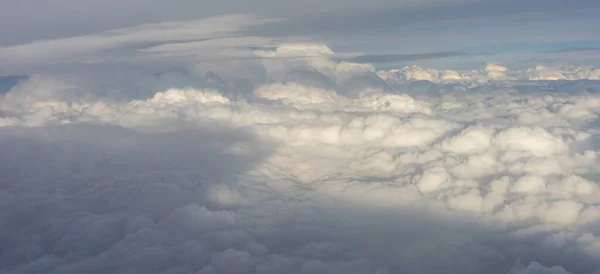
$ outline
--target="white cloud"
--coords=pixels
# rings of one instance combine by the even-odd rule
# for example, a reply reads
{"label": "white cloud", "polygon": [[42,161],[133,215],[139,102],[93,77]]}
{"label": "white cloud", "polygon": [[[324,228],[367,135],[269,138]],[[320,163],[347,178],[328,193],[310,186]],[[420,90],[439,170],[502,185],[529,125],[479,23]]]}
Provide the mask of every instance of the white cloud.
{"label": "white cloud", "polygon": [[559,266],[547,267],[537,262],[533,262],[526,267],[522,266],[516,266],[512,269],[510,273],[513,274],[566,274],[571,273]]}
{"label": "white cloud", "polygon": [[[598,87],[591,82],[546,83],[518,77],[519,73],[495,64],[470,74],[410,68],[402,71],[412,79],[429,76],[434,83],[392,81],[383,86],[363,79],[376,76],[371,66],[331,61],[331,50],[321,45],[287,46],[273,52],[257,52],[273,57],[255,62],[269,77],[257,79],[242,92],[235,88],[236,79],[211,75],[191,86],[166,88],[149,96],[112,97],[72,79],[40,75],[19,84],[0,99],[0,218],[0,264],[5,272],[90,273],[389,273],[589,273],[600,268],[600,242],[595,225],[600,219],[598,188]],[[172,80],[148,77],[149,82],[160,86]],[[347,82],[360,83],[356,93],[347,92]],[[311,72],[299,78],[288,77],[291,71]],[[307,58],[277,58],[290,54]],[[445,79],[467,84],[444,84]],[[520,258],[527,266],[513,265]]]}
{"label": "white cloud", "polygon": [[533,69],[520,70],[511,70],[504,66],[493,63],[488,63],[479,71],[474,70],[470,71],[459,71],[449,70],[441,71],[433,69],[426,69],[416,66],[405,67],[401,69],[394,69],[386,71],[378,71],[377,75],[384,80],[395,82],[420,81],[429,81],[435,83],[456,83],[465,85],[471,87],[481,85],[493,81],[536,80],[582,80],[587,79],[592,80],[596,80],[600,79],[599,70],[592,67],[576,66],[554,67],[537,66]]}

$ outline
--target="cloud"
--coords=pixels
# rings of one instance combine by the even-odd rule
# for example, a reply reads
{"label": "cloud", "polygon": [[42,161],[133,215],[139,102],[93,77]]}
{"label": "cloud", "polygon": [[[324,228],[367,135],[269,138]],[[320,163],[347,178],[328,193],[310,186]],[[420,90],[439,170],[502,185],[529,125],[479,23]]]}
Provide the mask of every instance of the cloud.
{"label": "cloud", "polygon": [[[140,47],[165,43],[171,43],[179,41],[200,40],[211,41],[211,39],[235,36],[241,29],[246,28],[254,24],[266,23],[272,20],[262,18],[252,15],[226,15],[190,21],[177,21],[147,24],[131,27],[111,30],[95,34],[31,42],[25,44],[0,47],[0,60],[7,65],[7,69],[11,69],[23,67],[34,67],[38,65],[44,65],[66,63],[86,63],[78,59],[87,59],[87,62],[93,62],[94,53],[104,52],[103,60],[110,56],[106,51],[111,50],[122,50],[131,47]],[[168,46],[163,46],[153,49],[158,50]]]}
{"label": "cloud", "polygon": [[588,47],[573,47],[560,49],[556,50],[549,51],[546,53],[560,53],[579,52],[584,52],[593,51],[591,52],[599,51],[600,49],[599,47],[596,47],[590,46]]}
{"label": "cloud", "polygon": [[[600,213],[598,190],[598,114],[600,87],[592,79],[596,70],[586,67],[540,68],[516,70],[492,62],[475,71],[442,71],[417,67],[381,72],[370,65],[334,60],[337,54],[323,44],[285,44],[275,49],[260,47],[249,51],[262,58],[221,67],[230,74],[205,73],[202,66],[158,74],[92,73],[33,75],[0,97],[0,240],[0,271],[19,273],[288,273],[592,273],[600,268],[600,241],[597,236]],[[197,47],[183,44],[155,49],[172,53]],[[251,66],[258,72],[239,75],[235,73]],[[559,81],[539,80],[553,78],[558,71],[566,80]],[[112,86],[120,96],[105,91]]]}
{"label": "cloud", "polygon": [[[74,36],[143,24],[171,21],[189,20],[234,13],[255,13],[261,16],[278,17],[299,17],[325,10],[340,13],[356,12],[361,10],[390,8],[390,6],[410,9],[465,2],[465,0],[430,0],[426,1],[404,0],[393,3],[383,0],[375,0],[368,3],[359,0],[337,1],[324,1],[310,0],[299,3],[285,3],[275,0],[259,0],[253,4],[238,0],[226,0],[210,5],[189,0],[183,0],[165,6],[161,1],[153,0],[146,1],[136,0],[119,1],[109,0],[100,3],[89,0],[78,1],[68,0],[60,0],[52,4],[28,0],[17,3],[9,5],[0,14],[0,36],[4,37],[2,44],[6,43],[17,44],[30,42],[34,40]],[[22,24],[23,14],[27,14],[27,24]],[[48,27],[51,23],[54,27]]]}
{"label": "cloud", "polygon": [[[560,1],[554,0],[535,0],[524,6],[513,1],[424,1],[422,5],[388,4],[384,6],[364,7],[357,5],[358,9],[338,7],[329,9],[325,8],[299,16],[290,18],[284,22],[255,26],[245,31],[249,35],[272,36],[302,36],[325,37],[334,40],[338,38],[341,44],[353,37],[371,38],[369,42],[373,44],[379,41],[372,38],[385,39],[396,38],[390,34],[411,40],[425,36],[440,41],[441,37],[446,38],[449,30],[454,34],[458,34],[462,37],[468,37],[467,41],[481,43],[481,38],[472,37],[473,31],[470,27],[474,25],[485,26],[478,31],[484,34],[497,34],[498,26],[510,29],[516,27],[523,30],[523,26],[529,23],[546,22],[556,19],[593,18],[595,12],[600,8],[597,4],[584,0],[582,6],[569,6]],[[447,42],[466,42],[448,37]],[[494,35],[489,38],[495,41],[501,38],[507,38]],[[420,49],[432,46],[423,42]],[[519,35],[513,34],[508,37],[516,37]],[[544,30],[532,28],[539,32]]]}
{"label": "cloud", "polygon": [[492,81],[541,80],[596,80],[600,79],[600,70],[593,67],[585,66],[574,66],[548,67],[539,65],[534,68],[520,71],[518,70],[510,70],[506,67],[495,63],[488,63],[480,70],[463,71],[447,70],[442,71],[434,69],[427,69],[417,66],[407,66],[401,69],[394,69],[386,71],[378,71],[377,74],[383,80],[396,82],[425,81],[436,83],[460,83],[469,86],[473,86]]}
{"label": "cloud", "polygon": [[[100,64],[150,66],[192,66],[199,63],[216,63],[228,59],[257,58],[246,51],[251,48],[269,48],[292,42],[303,43],[328,43],[341,53],[358,52],[361,57],[347,61],[387,64],[392,60],[420,60],[419,65],[426,65],[431,57],[447,57],[459,53],[470,53],[460,58],[447,58],[442,62],[465,65],[465,58],[480,65],[481,60],[474,53],[504,54],[507,47],[530,52],[532,44],[555,48],[557,42],[574,44],[593,37],[598,5],[589,1],[576,5],[566,5],[561,1],[535,0],[525,5],[512,1],[455,0],[399,1],[392,3],[382,0],[371,1],[367,4],[357,0],[343,1],[304,1],[300,3],[283,3],[273,0],[262,0],[253,4],[238,0],[227,0],[208,6],[189,0],[185,0],[166,6],[158,1],[128,0],[124,2],[112,0],[102,2],[61,0],[51,5],[30,0],[11,5],[0,14],[0,59],[3,63],[0,75],[24,75],[53,72],[60,69],[79,70],[82,65]],[[485,56],[503,62],[521,58],[518,62],[531,57],[509,52],[505,55]],[[578,56],[576,63],[598,66],[596,59]],[[411,52],[423,52],[424,56],[409,56]],[[437,68],[442,67],[441,60],[432,64]],[[566,64],[570,58],[558,58]],[[391,52],[389,56],[382,56],[381,52]],[[23,14],[28,18],[24,24]]]}
{"label": "cloud", "polygon": [[434,59],[460,56],[465,55],[468,53],[454,52],[432,52],[434,53],[411,54],[398,54],[376,55],[363,55],[354,57],[346,58],[340,58],[340,59],[348,62],[357,63],[389,63],[396,62],[417,60],[424,59]]}
{"label": "cloud", "polygon": [[28,76],[0,76],[0,93],[4,93],[9,91],[21,81],[28,78],[26,77]]}
{"label": "cloud", "polygon": [[549,267],[544,266],[537,262],[532,262],[532,263],[527,266],[528,267],[520,266],[516,266],[512,269],[510,273],[533,273],[540,273],[540,274],[544,273],[548,273],[565,274],[570,273],[565,270],[561,267],[557,266]]}

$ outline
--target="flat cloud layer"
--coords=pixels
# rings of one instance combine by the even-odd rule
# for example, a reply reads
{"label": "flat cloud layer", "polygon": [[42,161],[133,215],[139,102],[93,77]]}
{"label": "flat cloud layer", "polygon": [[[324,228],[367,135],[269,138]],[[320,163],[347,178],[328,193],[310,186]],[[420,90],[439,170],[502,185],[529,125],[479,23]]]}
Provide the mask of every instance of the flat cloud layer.
{"label": "flat cloud layer", "polygon": [[[580,67],[545,68],[517,71],[492,63],[477,71],[438,71],[416,67],[376,72],[371,65],[332,61],[333,52],[324,45],[287,45],[272,51],[255,51],[261,59],[228,65],[260,68],[259,76],[228,77],[206,72],[207,67],[192,67],[188,72],[144,78],[144,85],[121,90],[147,89],[130,96],[109,96],[105,90],[107,78],[77,80],[59,75],[33,75],[10,90],[0,100],[0,264],[0,270],[9,273],[461,273],[597,273],[600,269],[600,204],[598,168],[600,88],[597,69]],[[174,82],[193,84],[151,91]],[[307,56],[303,58],[276,58],[287,56]]]}

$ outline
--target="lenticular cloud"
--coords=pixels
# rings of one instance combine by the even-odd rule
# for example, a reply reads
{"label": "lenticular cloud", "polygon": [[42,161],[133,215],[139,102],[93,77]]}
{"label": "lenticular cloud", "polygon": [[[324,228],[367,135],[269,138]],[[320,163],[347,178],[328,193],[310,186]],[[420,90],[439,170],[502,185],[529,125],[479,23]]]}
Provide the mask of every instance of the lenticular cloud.
{"label": "lenticular cloud", "polygon": [[[600,270],[600,198],[598,170],[600,85],[590,80],[598,79],[598,71],[591,68],[544,68],[516,72],[493,63],[476,72],[441,71],[413,67],[377,73],[371,66],[330,61],[328,48],[321,46],[288,46],[277,51],[260,53],[265,75],[241,91],[232,80],[219,87],[195,86],[162,90],[146,98],[116,99],[50,76],[31,77],[5,94],[0,102],[0,139],[2,176],[0,183],[0,270],[9,273],[467,273],[595,273]],[[307,58],[269,58],[298,54]]]}

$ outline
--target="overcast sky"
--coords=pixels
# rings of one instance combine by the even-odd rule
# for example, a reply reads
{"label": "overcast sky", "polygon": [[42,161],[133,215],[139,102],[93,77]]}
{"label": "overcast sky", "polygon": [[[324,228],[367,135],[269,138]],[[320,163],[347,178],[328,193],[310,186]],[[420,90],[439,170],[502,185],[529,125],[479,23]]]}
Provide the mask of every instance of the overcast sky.
{"label": "overcast sky", "polygon": [[[600,46],[600,35],[596,28],[600,20],[596,15],[600,10],[600,2],[591,0],[577,0],[573,1],[545,0],[518,1],[510,0],[469,0],[341,1],[286,1],[264,0],[250,2],[241,0],[207,1],[178,0],[167,3],[156,0],[97,1],[89,0],[78,1],[72,0],[42,1],[28,0],[18,1],[2,0],[0,12],[0,59],[5,64],[0,74],[26,74],[50,63],[47,59],[58,58],[69,61],[60,51],[87,55],[96,52],[95,59],[105,59],[118,52],[127,56],[148,46],[226,36],[239,37],[236,47],[249,46],[274,46],[283,42],[316,42],[328,44],[336,53],[357,53],[379,57],[360,59],[387,64],[400,62],[398,55],[436,56],[442,60],[437,66],[465,66],[469,61],[480,66],[483,59],[519,65],[526,61],[518,53],[541,54],[549,50],[561,50],[564,56],[559,60],[566,63],[576,59],[583,59],[592,65],[597,64],[598,58],[579,58],[578,49]],[[142,39],[129,39],[130,32],[142,26],[176,21],[177,29],[192,28],[176,37],[157,32]],[[226,17],[234,14],[239,16],[256,17],[243,21],[220,20],[209,25],[190,23],[213,18]],[[88,39],[92,36],[108,39],[115,34],[113,30],[118,30],[128,41],[108,44]],[[461,62],[452,62],[449,52],[461,52]],[[420,64],[419,58],[412,57],[407,60]],[[96,53],[110,49],[110,56]],[[389,59],[381,58],[385,55],[396,56]],[[47,39],[59,43],[44,43]],[[225,30],[211,32],[212,28]],[[242,41],[244,37],[252,37],[247,41]]]}

